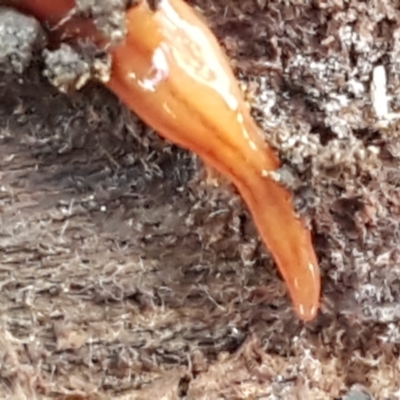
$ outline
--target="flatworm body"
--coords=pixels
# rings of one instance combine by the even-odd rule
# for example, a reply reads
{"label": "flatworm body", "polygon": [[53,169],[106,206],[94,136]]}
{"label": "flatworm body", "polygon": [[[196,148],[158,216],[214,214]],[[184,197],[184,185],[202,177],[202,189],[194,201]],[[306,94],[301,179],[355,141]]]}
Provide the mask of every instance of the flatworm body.
{"label": "flatworm body", "polygon": [[[128,33],[125,41],[110,50],[113,60],[111,79],[106,85],[129,107],[161,135],[172,142],[198,154],[202,160],[230,179],[237,188],[248,207],[261,236],[274,258],[286,283],[298,316],[304,320],[310,320],[315,317],[319,306],[320,286],[319,269],[309,230],[303,224],[294,211],[291,193],[268,174],[279,168],[280,162],[272,148],[268,145],[249,112],[228,62],[212,32],[182,0],[161,0],[154,12],[145,0],[141,0],[126,13]],[[73,5],[71,0],[16,0],[19,6],[37,16],[40,20],[49,22],[59,20]],[[69,21],[57,29],[70,30],[75,21]],[[92,29],[75,29],[76,35],[85,35]]]}

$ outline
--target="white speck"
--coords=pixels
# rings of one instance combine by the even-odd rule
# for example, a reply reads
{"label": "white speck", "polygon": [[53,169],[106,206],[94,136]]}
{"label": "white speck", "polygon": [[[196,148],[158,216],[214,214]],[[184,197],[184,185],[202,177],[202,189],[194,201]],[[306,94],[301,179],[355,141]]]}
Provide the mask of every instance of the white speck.
{"label": "white speck", "polygon": [[299,305],[299,313],[302,315],[304,315],[305,310],[303,305]]}
{"label": "white speck", "polygon": [[384,118],[388,115],[389,111],[388,107],[387,86],[387,81],[385,68],[381,65],[374,68],[373,73],[370,90],[371,96],[372,105],[374,109],[375,113],[378,118]]}
{"label": "white speck", "polygon": [[253,151],[257,150],[257,147],[255,143],[251,140],[249,140],[250,148],[251,146],[252,150],[255,150]]}
{"label": "white speck", "polygon": [[166,56],[162,47],[157,47],[154,52],[152,59],[152,67],[149,74],[149,77],[145,78],[138,82],[141,87],[149,91],[154,92],[159,84],[168,77],[169,71],[169,67],[168,62]]}
{"label": "white speck", "polygon": [[298,279],[294,279],[294,286],[296,289],[297,290],[298,290],[300,286],[299,287],[299,283]]}
{"label": "white speck", "polygon": [[310,272],[313,276],[314,281],[316,277],[316,273],[318,269],[311,263],[308,264],[308,265]]}
{"label": "white speck", "polygon": [[396,120],[400,118],[400,113],[394,113],[390,112],[389,107],[389,97],[387,94],[387,78],[385,68],[381,65],[374,68],[372,78],[370,89],[371,99],[372,104],[374,111],[376,115],[379,120],[376,126],[377,128],[382,127],[387,127],[391,121]]}

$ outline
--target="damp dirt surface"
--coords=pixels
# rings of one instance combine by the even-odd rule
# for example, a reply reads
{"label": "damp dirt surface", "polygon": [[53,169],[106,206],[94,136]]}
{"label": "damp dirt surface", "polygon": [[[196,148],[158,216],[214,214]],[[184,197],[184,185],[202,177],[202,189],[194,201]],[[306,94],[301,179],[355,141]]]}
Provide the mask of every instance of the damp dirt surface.
{"label": "damp dirt surface", "polygon": [[295,178],[296,207],[311,225],[322,272],[321,310],[315,321],[305,324],[295,317],[284,285],[241,200],[229,184],[211,185],[201,162],[195,156],[164,141],[100,85],[89,81],[81,90],[63,94],[44,76],[49,69],[45,36],[37,22],[17,14],[10,19],[0,13],[0,393],[3,399],[140,399],[235,400],[300,399],[395,400],[400,398],[400,213],[399,126],[397,113],[400,109],[400,12],[397,1],[268,1],[198,0],[191,2],[205,17],[226,51],[258,123]]}

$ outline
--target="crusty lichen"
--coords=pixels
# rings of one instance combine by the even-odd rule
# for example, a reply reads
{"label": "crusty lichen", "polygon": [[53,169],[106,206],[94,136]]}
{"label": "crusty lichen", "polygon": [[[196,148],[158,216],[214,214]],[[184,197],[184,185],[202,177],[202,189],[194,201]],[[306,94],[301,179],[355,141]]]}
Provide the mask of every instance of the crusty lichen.
{"label": "crusty lichen", "polygon": [[58,49],[52,50],[45,49],[43,52],[43,60],[45,64],[43,75],[49,79],[50,83],[63,92],[69,92],[79,90],[92,80],[96,80],[104,83],[108,82],[110,78],[112,61],[110,56],[106,52],[99,49],[94,45],[86,44],[88,45],[81,44],[79,51],[68,44],[62,43]]}
{"label": "crusty lichen", "polygon": [[1,7],[0,1],[0,70],[9,73],[13,72],[21,74],[30,65],[33,55],[45,45],[45,34],[38,21],[31,17],[23,15],[7,7]]}
{"label": "crusty lichen", "polygon": [[76,0],[76,7],[73,12],[76,15],[81,15],[85,17],[93,19],[97,27],[105,36],[109,38],[112,44],[114,44],[124,39],[126,34],[125,11],[130,4],[135,2],[135,0]]}

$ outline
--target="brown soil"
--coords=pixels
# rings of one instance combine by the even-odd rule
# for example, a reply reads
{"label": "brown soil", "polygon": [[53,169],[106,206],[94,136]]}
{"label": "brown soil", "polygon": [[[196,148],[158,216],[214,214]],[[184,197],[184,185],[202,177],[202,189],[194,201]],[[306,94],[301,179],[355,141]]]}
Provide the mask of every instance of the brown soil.
{"label": "brown soil", "polygon": [[391,111],[398,111],[400,104],[400,12],[396,1],[285,1],[197,1],[227,52],[252,105],[254,115],[297,179],[296,205],[310,219],[323,276],[322,312],[314,322],[305,325],[295,318],[284,285],[259,238],[245,207],[230,185],[211,186],[206,183],[204,169],[196,157],[163,141],[104,89],[92,83],[71,94],[62,94],[43,77],[44,63],[34,44],[25,51],[34,53],[33,59],[1,57],[3,68],[0,86],[0,394],[7,399],[252,399],[399,399],[400,365],[400,276],[399,123],[384,116],[378,124],[370,91],[373,69],[382,64],[387,72]]}

